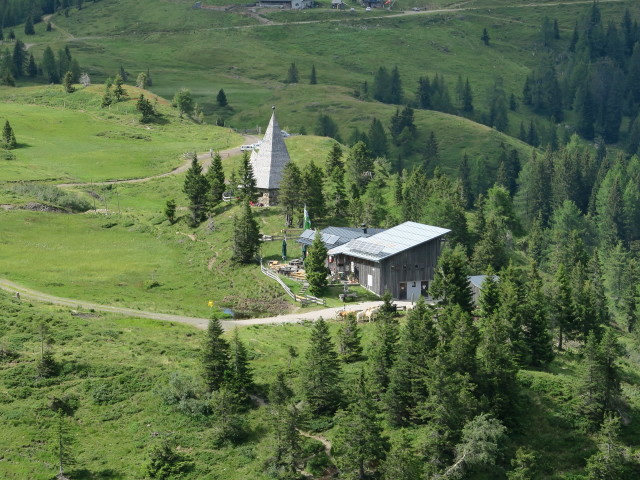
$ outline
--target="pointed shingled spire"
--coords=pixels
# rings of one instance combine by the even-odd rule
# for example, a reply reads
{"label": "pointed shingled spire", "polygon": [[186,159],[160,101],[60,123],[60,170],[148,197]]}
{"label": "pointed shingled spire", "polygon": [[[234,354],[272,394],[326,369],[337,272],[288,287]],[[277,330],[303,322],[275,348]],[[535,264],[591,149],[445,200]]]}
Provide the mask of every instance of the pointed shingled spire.
{"label": "pointed shingled spire", "polygon": [[281,183],[285,166],[290,162],[290,157],[283,138],[279,125],[275,116],[275,106],[272,106],[272,116],[258,152],[254,151],[251,156],[251,161],[256,181],[257,188],[269,190],[278,189]]}

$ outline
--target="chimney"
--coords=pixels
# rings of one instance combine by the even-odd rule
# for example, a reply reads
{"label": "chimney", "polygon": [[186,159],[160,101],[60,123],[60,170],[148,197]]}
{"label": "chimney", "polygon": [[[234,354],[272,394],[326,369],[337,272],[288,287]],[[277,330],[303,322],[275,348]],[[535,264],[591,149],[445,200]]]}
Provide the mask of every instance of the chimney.
{"label": "chimney", "polygon": [[367,225],[364,223],[362,223],[361,226],[362,229],[364,234],[367,234]]}

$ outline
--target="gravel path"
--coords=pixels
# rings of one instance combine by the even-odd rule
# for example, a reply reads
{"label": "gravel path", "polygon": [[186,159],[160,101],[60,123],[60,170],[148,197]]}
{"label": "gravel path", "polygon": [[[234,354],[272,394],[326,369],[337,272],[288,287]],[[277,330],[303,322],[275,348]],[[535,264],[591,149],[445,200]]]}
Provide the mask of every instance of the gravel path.
{"label": "gravel path", "polygon": [[[20,299],[30,300],[69,307],[73,309],[92,310],[140,318],[146,318],[187,324],[200,329],[206,329],[208,322],[208,318],[202,318],[168,314],[100,304],[84,301],[54,296],[28,288],[0,277],[0,289],[4,290],[16,295]],[[345,307],[336,307],[276,316],[243,320],[222,320],[222,327],[227,331],[239,326],[270,324],[297,323],[301,321],[314,321],[320,318],[334,318],[338,312],[344,309],[354,312],[381,305],[381,300],[350,304]],[[399,305],[411,308],[411,302],[394,302]]]}
{"label": "gravel path", "polygon": [[[187,171],[191,164],[191,158],[187,158],[182,165],[168,172],[147,177],[123,180],[113,180],[102,182],[97,182],[89,183],[85,182],[57,184],[58,187],[71,187],[95,185],[121,184],[138,183],[142,183],[154,179],[166,177],[171,175],[175,175]],[[203,168],[203,173],[206,173],[211,163],[211,156],[210,152],[196,154]],[[241,153],[240,146],[225,150],[219,152],[223,159]],[[255,143],[262,138],[252,135],[244,135],[245,143],[251,144]]]}

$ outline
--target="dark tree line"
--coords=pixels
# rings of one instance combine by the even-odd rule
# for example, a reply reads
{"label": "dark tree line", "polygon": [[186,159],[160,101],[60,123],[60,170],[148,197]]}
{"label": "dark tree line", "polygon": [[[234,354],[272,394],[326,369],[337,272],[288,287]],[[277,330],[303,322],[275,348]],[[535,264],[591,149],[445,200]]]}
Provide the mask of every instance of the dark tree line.
{"label": "dark tree line", "polygon": [[[638,123],[636,119],[640,111],[640,48],[640,28],[627,9],[619,22],[605,21],[602,17],[598,3],[594,2],[576,23],[569,43],[557,41],[560,37],[556,20],[552,24],[548,17],[544,19],[541,31],[541,44],[545,51],[539,56],[540,61],[525,81],[522,94],[524,104],[529,105],[534,112],[560,123],[564,117],[564,110],[572,109],[576,112],[575,129],[583,137],[590,140],[600,138],[608,144],[624,140],[626,150],[632,154],[637,152]],[[626,132],[621,130],[625,116],[629,118],[629,126]]]}

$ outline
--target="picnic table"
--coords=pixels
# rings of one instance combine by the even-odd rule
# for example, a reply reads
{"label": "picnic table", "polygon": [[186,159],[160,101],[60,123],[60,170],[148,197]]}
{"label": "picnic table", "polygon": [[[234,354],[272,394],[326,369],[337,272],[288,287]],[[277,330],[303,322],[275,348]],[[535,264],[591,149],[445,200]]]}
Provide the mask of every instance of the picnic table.
{"label": "picnic table", "polygon": [[355,292],[346,292],[348,293],[343,293],[339,294],[339,299],[344,302],[352,300],[357,298],[357,293]]}

